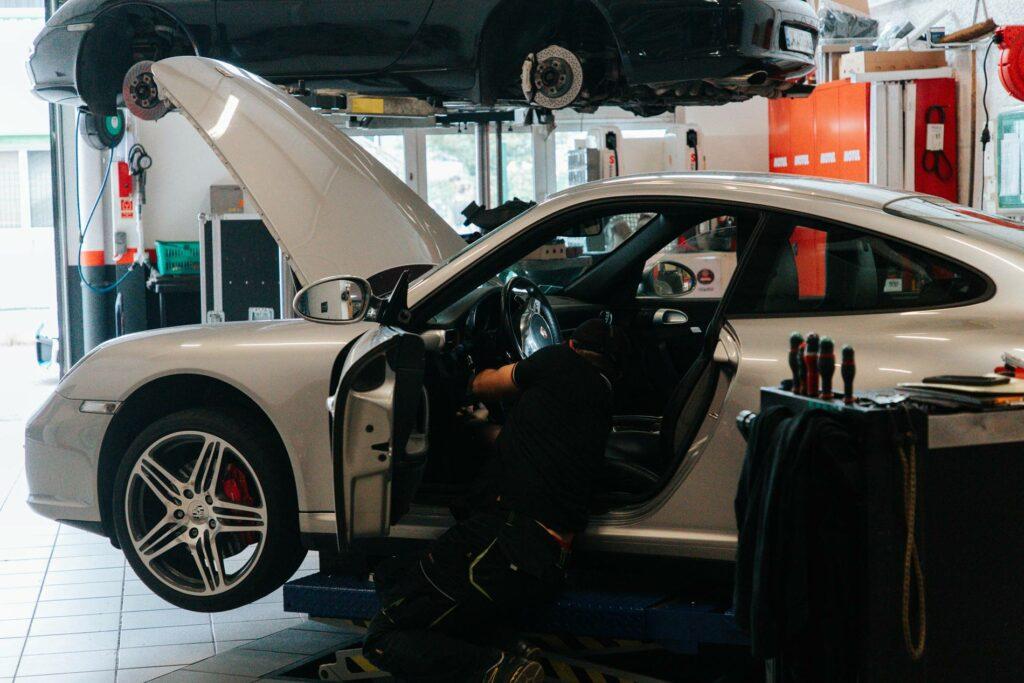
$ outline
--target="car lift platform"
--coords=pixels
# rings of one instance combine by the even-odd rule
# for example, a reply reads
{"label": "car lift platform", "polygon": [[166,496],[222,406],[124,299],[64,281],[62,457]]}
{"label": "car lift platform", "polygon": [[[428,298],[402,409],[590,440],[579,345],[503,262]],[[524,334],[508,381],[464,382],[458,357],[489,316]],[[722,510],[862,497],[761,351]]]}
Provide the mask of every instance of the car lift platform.
{"label": "car lift platform", "polygon": [[[639,590],[610,592],[569,589],[552,605],[522,614],[520,628],[525,633],[561,634],[577,637],[638,641],[657,644],[676,653],[695,654],[708,645],[744,646],[748,639],[736,626],[731,609],[728,605],[691,595]],[[318,573],[289,582],[284,587],[284,609],[289,612],[306,613],[312,618],[360,622],[372,619],[379,607],[373,583],[350,577]]]}

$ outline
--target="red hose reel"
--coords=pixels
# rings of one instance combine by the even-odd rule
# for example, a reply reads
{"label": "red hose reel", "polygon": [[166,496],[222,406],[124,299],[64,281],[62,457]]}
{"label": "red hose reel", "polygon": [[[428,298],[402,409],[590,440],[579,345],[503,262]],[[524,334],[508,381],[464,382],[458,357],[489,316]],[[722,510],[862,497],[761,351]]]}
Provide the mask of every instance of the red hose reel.
{"label": "red hose reel", "polygon": [[999,75],[1004,88],[1015,98],[1024,101],[1024,25],[1001,26],[996,30],[995,39],[1000,50],[999,67]]}

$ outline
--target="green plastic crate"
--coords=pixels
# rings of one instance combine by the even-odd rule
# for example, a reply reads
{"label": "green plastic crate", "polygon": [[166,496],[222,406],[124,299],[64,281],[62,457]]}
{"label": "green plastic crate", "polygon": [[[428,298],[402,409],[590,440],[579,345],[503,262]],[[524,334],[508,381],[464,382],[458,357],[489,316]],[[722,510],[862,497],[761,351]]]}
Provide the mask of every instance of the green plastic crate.
{"label": "green plastic crate", "polygon": [[195,275],[199,273],[200,263],[200,249],[198,241],[156,241],[157,268],[162,275]]}

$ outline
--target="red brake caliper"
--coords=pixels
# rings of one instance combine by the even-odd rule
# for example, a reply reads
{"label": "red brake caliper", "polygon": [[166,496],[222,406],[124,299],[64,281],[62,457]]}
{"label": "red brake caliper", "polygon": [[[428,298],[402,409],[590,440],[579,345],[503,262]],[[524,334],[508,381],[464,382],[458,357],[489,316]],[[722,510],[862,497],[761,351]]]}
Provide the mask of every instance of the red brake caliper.
{"label": "red brake caliper", "polygon": [[[254,506],[255,502],[249,488],[248,479],[244,471],[230,462],[224,469],[221,478],[220,487],[225,499],[231,503],[249,506]],[[244,545],[254,544],[259,540],[255,532],[245,532],[238,534]]]}

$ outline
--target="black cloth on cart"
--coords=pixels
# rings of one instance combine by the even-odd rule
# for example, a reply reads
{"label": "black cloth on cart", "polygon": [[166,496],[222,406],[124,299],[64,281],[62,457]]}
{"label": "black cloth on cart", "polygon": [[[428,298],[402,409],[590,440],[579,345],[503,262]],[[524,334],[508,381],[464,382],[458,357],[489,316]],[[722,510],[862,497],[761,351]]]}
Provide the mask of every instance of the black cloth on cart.
{"label": "black cloth on cart", "polygon": [[858,619],[863,561],[863,491],[861,459],[854,435],[832,413],[811,410],[794,418],[785,408],[772,408],[759,415],[752,428],[735,503],[739,533],[734,599],[737,624],[750,635],[752,654],[759,659],[773,660],[778,679],[797,681],[847,681],[855,677],[860,626]]}

